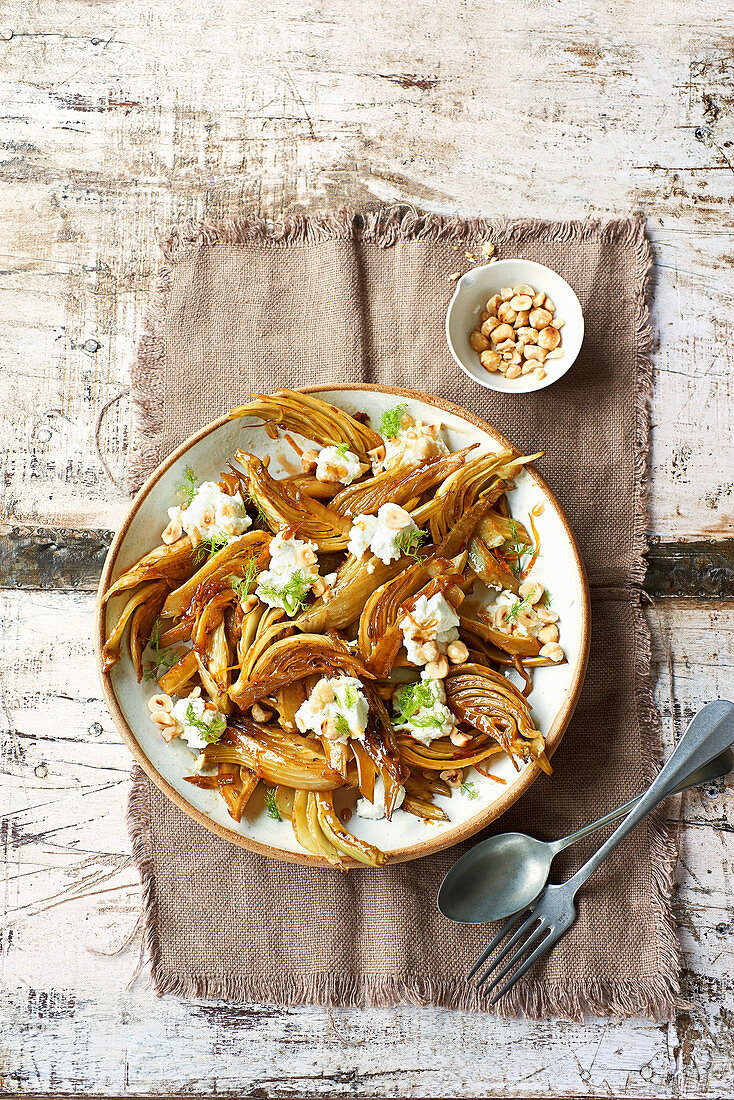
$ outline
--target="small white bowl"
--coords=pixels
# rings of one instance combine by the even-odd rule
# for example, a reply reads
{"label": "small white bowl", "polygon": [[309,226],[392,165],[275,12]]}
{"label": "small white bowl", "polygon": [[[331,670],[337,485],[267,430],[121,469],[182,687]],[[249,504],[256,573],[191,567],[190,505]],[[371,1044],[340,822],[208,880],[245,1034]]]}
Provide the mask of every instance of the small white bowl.
{"label": "small white bowl", "polygon": [[[539,263],[519,258],[502,260],[472,269],[459,278],[446,315],[446,335],[449,348],[454,358],[463,371],[481,386],[500,392],[525,393],[546,388],[565,375],[576,359],[583,341],[584,323],[580,302],[573,289],[560,275]],[[543,364],[547,376],[540,381],[531,374],[508,380],[502,373],[490,373],[483,368],[469,342],[471,332],[480,327],[480,316],[488,299],[504,287],[527,283],[550,297],[556,307],[555,317],[565,322],[561,332],[560,348],[564,353],[562,358],[547,360]]]}

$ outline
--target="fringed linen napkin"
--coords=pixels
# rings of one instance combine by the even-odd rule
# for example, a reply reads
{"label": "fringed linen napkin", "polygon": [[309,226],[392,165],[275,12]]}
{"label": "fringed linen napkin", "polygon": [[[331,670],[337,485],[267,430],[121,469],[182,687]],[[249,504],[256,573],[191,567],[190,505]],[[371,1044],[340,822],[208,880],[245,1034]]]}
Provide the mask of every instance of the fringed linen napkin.
{"label": "fringed linen napkin", "polygon": [[[314,383],[351,382],[384,383],[429,391],[466,407],[492,423],[521,449],[547,451],[538,467],[560,498],[580,543],[591,585],[593,627],[589,670],[577,712],[553,761],[553,777],[541,779],[493,829],[520,829],[547,839],[562,836],[643,790],[658,769],[660,742],[650,680],[650,640],[640,605],[646,543],[644,495],[651,374],[646,290],[651,259],[642,221],[632,219],[599,224],[467,221],[420,214],[403,208],[292,219],[276,227],[248,220],[185,227],[170,237],[149,322],[133,372],[132,390],[137,420],[131,467],[135,485],[185,437],[244,399],[246,393]],[[129,810],[134,849],[144,882],[146,933],[156,988],[161,992],[294,1004],[350,1005],[411,1003],[482,1009],[485,1005],[463,978],[492,930],[451,925],[436,911],[436,891],[443,875],[463,849],[454,849],[412,863],[340,873],[274,862],[229,845],[184,816],[136,768]],[[678,952],[669,908],[676,848],[661,811],[648,818],[593,878],[580,896],[578,923],[501,1003],[501,1012],[536,1016],[629,1015],[667,1016],[674,1007],[678,986]],[[561,382],[534,395],[499,394],[481,389],[459,373],[445,346],[444,315],[454,285],[448,277],[490,240],[501,257],[521,255],[551,266],[576,288],[585,314],[586,334],[580,358]],[[553,870],[570,873],[596,848],[598,836],[564,853]]]}

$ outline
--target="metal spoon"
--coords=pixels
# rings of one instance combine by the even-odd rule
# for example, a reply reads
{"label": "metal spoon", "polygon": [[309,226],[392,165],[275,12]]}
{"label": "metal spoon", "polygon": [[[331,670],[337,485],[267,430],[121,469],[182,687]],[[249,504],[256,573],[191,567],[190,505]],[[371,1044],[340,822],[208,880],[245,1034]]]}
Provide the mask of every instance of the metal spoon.
{"label": "metal spoon", "polygon": [[[454,922],[477,924],[506,918],[530,905],[546,885],[553,858],[561,851],[604,826],[625,816],[635,807],[643,796],[639,796],[568,836],[553,842],[543,842],[521,833],[513,832],[493,836],[477,844],[455,862],[446,875],[439,890],[437,902],[440,912]],[[727,774],[734,768],[734,752],[729,749],[694,772],[676,787],[674,793],[707,783]]]}

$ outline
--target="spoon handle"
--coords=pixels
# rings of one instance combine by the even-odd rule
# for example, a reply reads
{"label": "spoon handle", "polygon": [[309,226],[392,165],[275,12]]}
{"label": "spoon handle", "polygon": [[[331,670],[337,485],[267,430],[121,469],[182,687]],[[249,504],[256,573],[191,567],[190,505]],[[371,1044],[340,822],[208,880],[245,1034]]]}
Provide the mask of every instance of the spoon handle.
{"label": "spoon handle", "polygon": [[676,748],[646,792],[641,796],[636,806],[590,859],[562,885],[574,895],[600,865],[652,810],[695,770],[704,766],[731,746],[734,741],[734,703],[726,700],[718,700],[703,707],[689,724]]}
{"label": "spoon handle", "polygon": [[[713,781],[728,774],[734,767],[734,752],[730,748],[707,764],[697,769],[675,786],[669,794],[675,794]],[[641,795],[632,799],[598,819],[563,838],[549,843],[554,856],[580,840],[594,833],[605,826],[625,816],[637,806],[643,796]]]}

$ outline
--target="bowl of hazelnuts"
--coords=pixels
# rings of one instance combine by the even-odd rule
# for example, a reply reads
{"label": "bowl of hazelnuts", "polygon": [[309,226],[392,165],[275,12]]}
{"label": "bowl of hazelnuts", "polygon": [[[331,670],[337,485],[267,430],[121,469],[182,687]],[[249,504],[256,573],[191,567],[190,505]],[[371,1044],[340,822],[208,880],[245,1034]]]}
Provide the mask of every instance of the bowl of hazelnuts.
{"label": "bowl of hazelnuts", "polygon": [[539,263],[522,259],[506,259],[472,269],[458,280],[446,316],[446,335],[450,351],[462,370],[481,385],[500,392],[530,392],[550,386],[567,372],[577,357],[583,341],[584,325],[580,302],[572,287],[557,273]]}

